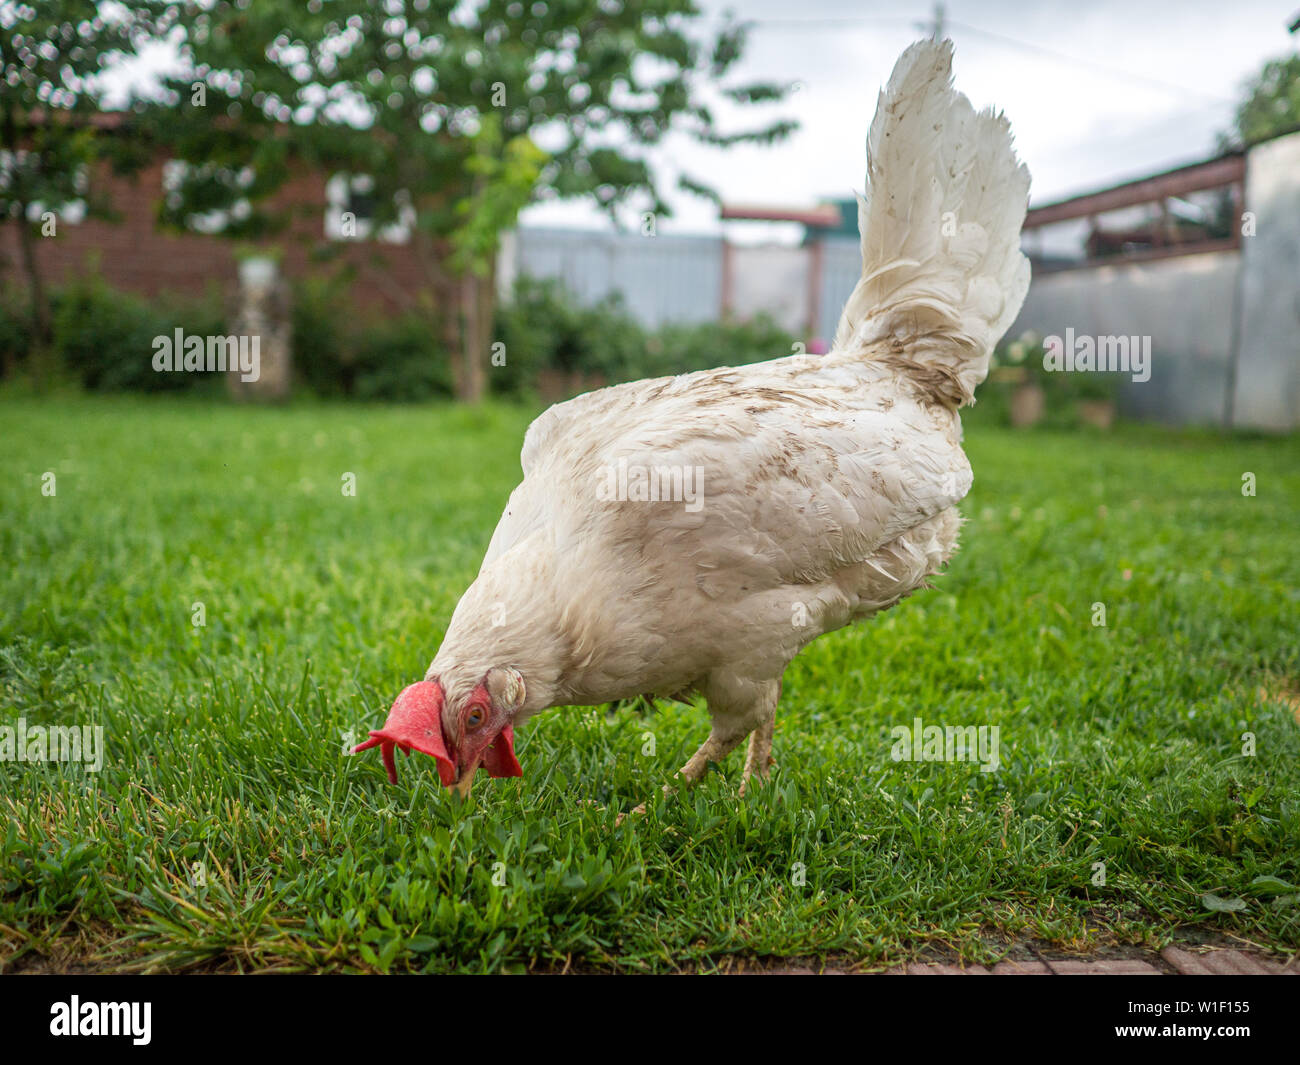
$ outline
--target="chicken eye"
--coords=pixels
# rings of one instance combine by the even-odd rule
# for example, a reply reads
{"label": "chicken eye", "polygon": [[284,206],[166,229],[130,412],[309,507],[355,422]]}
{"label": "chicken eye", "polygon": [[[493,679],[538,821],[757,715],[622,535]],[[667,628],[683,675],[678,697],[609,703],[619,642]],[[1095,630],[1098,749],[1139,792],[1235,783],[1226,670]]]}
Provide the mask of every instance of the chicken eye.
{"label": "chicken eye", "polygon": [[470,729],[474,729],[480,726],[483,721],[483,711],[480,707],[475,707],[470,710],[466,720],[466,726]]}

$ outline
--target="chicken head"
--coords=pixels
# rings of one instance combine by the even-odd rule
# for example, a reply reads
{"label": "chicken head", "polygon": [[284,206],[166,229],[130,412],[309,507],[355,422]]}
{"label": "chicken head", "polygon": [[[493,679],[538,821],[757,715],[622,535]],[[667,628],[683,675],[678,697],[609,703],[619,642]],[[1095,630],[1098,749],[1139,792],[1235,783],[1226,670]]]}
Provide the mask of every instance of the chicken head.
{"label": "chicken head", "polygon": [[354,748],[354,754],[379,746],[390,783],[397,783],[394,749],[400,748],[409,755],[413,749],[435,758],[441,782],[464,796],[469,793],[475,773],[481,765],[492,777],[523,776],[513,748],[513,717],[523,702],[525,689],[522,676],[512,668],[494,668],[454,707],[448,705],[444,688],[436,677],[409,685],[399,694],[382,729],[370,731],[370,739]]}

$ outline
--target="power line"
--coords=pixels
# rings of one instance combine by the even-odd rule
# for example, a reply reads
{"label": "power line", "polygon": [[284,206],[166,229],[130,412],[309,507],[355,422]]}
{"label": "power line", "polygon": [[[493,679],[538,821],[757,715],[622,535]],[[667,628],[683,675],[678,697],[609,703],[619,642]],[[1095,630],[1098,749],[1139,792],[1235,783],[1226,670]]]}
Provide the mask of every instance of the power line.
{"label": "power line", "polygon": [[747,24],[777,29],[784,32],[804,30],[819,31],[837,27],[906,24],[916,29],[932,33],[937,27],[942,31],[950,28],[1003,45],[1088,69],[1111,77],[1189,96],[1194,96],[1218,105],[1235,105],[1235,99],[1207,93],[1131,71],[1071,55],[947,18],[940,5],[933,20],[920,27],[913,19],[884,16],[837,16],[802,18],[756,18],[744,20]]}
{"label": "power line", "polygon": [[1235,100],[1210,94],[1090,60],[1083,59],[990,31],[983,30],[965,23],[952,21],[950,25],[968,33],[1026,51],[1043,55],[1115,77],[1145,84],[1149,86],[1197,96],[1210,101],[1232,105]]}
{"label": "power line", "polygon": [[933,40],[942,40],[946,35],[946,15],[944,2],[935,2],[932,19],[929,23],[918,23],[914,24],[920,32],[928,33]]}
{"label": "power line", "polygon": [[906,24],[916,26],[915,20],[910,18],[885,16],[827,16],[823,17],[793,18],[741,18],[745,25],[797,30],[801,29],[818,30],[827,27],[861,25]]}

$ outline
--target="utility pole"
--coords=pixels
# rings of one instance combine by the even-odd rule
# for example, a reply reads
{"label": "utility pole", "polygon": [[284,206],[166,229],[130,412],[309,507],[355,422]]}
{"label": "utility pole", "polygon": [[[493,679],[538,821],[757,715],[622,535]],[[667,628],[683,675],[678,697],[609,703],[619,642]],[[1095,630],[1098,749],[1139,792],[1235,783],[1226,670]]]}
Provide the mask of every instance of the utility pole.
{"label": "utility pole", "polygon": [[916,24],[918,30],[929,33],[930,37],[935,40],[941,40],[945,37],[946,19],[945,3],[941,2],[935,2],[932,21]]}

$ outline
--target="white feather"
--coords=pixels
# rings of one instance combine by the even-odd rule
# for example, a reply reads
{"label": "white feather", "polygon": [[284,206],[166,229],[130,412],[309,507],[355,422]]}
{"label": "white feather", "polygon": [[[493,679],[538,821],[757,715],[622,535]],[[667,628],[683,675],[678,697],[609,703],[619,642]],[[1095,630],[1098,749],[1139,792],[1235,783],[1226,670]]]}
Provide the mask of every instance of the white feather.
{"label": "white feather", "polygon": [[[532,423],[522,449],[523,481],[510,496],[477,578],[459,602],[430,673],[440,677],[454,707],[492,667],[518,670],[525,695],[518,720],[553,705],[598,703],[639,693],[705,692],[716,729],[748,731],[758,708],[774,706],[776,686],[788,662],[815,637],[897,603],[943,566],[956,548],[960,519],[955,506],[972,484],[956,407],[986,374],[989,350],[1022,302],[1029,270],[1017,242],[1027,197],[1028,173],[1015,160],[1006,119],[976,112],[950,85],[951,45],[924,41],[906,50],[888,83],[870,132],[867,195],[861,207],[863,270],[829,356],[807,355],[616,386],[554,406]],[[700,471],[701,503],[602,498],[599,479],[619,466]]]}
{"label": "white feather", "polygon": [[867,188],[859,211],[863,276],[845,307],[834,340],[837,351],[864,351],[884,337],[897,337],[909,343],[909,358],[953,370],[966,403],[987,373],[991,350],[1018,312],[1028,287],[1029,265],[1018,245],[1030,184],[1028,169],[1016,160],[1008,120],[989,110],[976,114],[966,97],[952,89],[952,42],[927,40],[910,46],[899,59],[880,101],[868,138]]}

